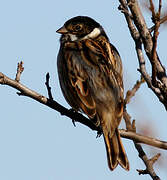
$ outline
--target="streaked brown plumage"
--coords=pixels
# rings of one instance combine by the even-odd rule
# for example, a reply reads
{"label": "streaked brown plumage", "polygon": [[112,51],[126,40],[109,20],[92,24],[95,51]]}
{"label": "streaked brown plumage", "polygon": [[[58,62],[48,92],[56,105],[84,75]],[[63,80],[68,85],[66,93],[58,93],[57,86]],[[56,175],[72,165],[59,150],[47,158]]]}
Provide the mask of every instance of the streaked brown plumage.
{"label": "streaked brown plumage", "polygon": [[61,43],[57,64],[60,84],[64,97],[74,110],[83,112],[91,119],[97,119],[97,124],[101,126],[106,146],[109,169],[114,170],[119,163],[124,169],[129,170],[129,164],[118,130],[118,126],[122,118],[123,112],[123,90],[122,63],[118,52],[115,47],[111,45],[102,27],[99,23],[88,17],[83,16],[79,16],[71,19],[65,23],[63,27],[58,30],[57,32],[62,34],[60,41]]}

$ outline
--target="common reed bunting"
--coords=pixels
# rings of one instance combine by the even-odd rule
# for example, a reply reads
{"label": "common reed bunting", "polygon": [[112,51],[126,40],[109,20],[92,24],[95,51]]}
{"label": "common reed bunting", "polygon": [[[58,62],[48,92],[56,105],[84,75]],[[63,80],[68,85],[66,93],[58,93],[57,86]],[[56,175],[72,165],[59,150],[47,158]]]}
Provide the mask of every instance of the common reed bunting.
{"label": "common reed bunting", "polygon": [[64,26],[56,31],[61,34],[60,43],[60,48],[57,60],[58,72],[61,89],[66,100],[75,111],[80,111],[86,114],[92,121],[96,119],[96,125],[101,127],[103,134],[106,147],[109,169],[114,170],[119,163],[124,169],[129,170],[129,163],[122,143],[118,129],[118,125],[119,125],[123,115],[123,93],[124,93],[122,72],[122,64],[120,56],[117,50],[110,42],[102,26],[90,17],[82,16],[77,16],[65,22]]}

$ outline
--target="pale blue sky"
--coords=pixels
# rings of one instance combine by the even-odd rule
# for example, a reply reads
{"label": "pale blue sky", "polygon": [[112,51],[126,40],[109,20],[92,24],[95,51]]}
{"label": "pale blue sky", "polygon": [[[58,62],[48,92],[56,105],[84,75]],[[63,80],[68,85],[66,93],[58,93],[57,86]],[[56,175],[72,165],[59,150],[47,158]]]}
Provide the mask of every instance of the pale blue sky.
{"label": "pale blue sky", "polygon": [[[0,110],[1,114],[0,123],[0,180],[93,180],[107,180],[116,179],[120,180],[124,179],[149,180],[150,176],[139,176],[136,170],[145,168],[142,161],[139,159],[132,142],[128,140],[123,140],[129,158],[131,170],[128,173],[119,167],[115,171],[110,172],[107,166],[106,154],[102,136],[96,140],[96,133],[77,123],[75,128],[70,119],[62,116],[57,112],[33,100],[26,97],[20,97],[16,95],[16,90],[4,86],[0,86]],[[138,65],[134,48],[134,43],[130,36],[124,17],[117,9],[119,3],[116,1],[101,1],[89,0],[79,1],[75,0],[67,1],[56,1],[52,0],[44,1],[40,0],[18,1],[5,0],[0,2],[0,66],[0,70],[11,78],[15,77],[17,62],[23,60],[25,69],[21,78],[22,83],[31,88],[46,96],[47,92],[45,86],[45,73],[50,72],[52,91],[55,99],[63,105],[69,107],[65,101],[60,90],[57,73],[56,60],[59,47],[59,35],[56,31],[65,21],[74,16],[79,15],[87,15],[95,19],[103,26],[111,41],[118,49],[122,57],[124,68],[124,74],[125,90],[131,88],[140,75],[137,71]],[[136,123],[139,128],[143,125],[149,132],[149,127],[154,129],[154,137],[167,140],[166,126],[167,128],[166,112],[153,93],[147,88],[147,84],[142,86],[128,106],[128,110],[133,118],[136,119]],[[158,52],[163,64],[167,67],[166,44],[167,34],[166,27],[162,27],[160,31]],[[167,152],[154,148],[151,149],[147,146],[143,146],[150,157],[157,152],[162,152],[161,162],[160,166],[155,166],[156,173],[163,179],[166,179],[167,175],[163,166],[163,159],[167,158]],[[120,125],[124,128],[124,122]]]}

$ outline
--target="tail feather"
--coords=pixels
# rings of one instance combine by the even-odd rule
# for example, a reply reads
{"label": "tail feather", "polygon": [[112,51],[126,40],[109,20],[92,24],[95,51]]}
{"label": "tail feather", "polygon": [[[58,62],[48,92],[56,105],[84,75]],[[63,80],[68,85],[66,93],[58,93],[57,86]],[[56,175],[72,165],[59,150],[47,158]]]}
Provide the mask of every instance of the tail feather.
{"label": "tail feather", "polygon": [[104,132],[104,137],[106,148],[107,153],[108,165],[111,170],[114,170],[117,166],[119,163],[125,170],[129,170],[129,163],[127,158],[126,153],[123,146],[118,130],[117,128],[115,131],[115,132],[111,138],[109,134],[105,134]]}
{"label": "tail feather", "polygon": [[122,139],[121,141],[120,135],[118,131],[118,129],[115,131],[117,131],[117,135],[119,144],[119,158],[118,159],[119,163],[121,166],[122,167],[126,170],[128,171],[130,169],[129,164],[129,163],[125,150],[123,146]]}
{"label": "tail feather", "polygon": [[[115,138],[110,139],[109,135],[104,135],[104,138],[106,147],[107,155],[108,165],[111,170],[113,170],[117,167],[118,163],[119,150],[118,152],[118,150],[119,146],[117,142],[116,140],[115,142]],[[114,143],[112,142],[113,140],[114,142]]]}

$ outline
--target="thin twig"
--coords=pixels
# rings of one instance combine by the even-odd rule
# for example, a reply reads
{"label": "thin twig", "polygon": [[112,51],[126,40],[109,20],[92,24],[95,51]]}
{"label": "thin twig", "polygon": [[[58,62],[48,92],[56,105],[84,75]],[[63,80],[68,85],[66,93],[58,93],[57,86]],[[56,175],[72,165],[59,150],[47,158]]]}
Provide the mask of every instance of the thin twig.
{"label": "thin twig", "polygon": [[[167,21],[167,15],[164,16],[164,17],[160,19],[160,25]],[[149,29],[150,32],[153,32],[155,28],[155,25],[150,28]]]}
{"label": "thin twig", "polygon": [[49,84],[49,82],[50,76],[48,72],[46,75],[46,80],[45,84],[48,92],[48,96],[50,100],[53,100],[53,97],[51,92],[51,88]]}
{"label": "thin twig", "polygon": [[126,94],[125,101],[124,99],[124,104],[128,104],[133,96],[135,96],[135,94],[139,88],[140,88],[141,84],[145,82],[143,77],[141,75],[141,79],[136,81],[136,82],[133,88],[131,89],[133,90],[128,90]]}
{"label": "thin twig", "polygon": [[20,61],[22,62],[18,63],[16,77],[15,79],[18,83],[20,80],[21,75],[24,70],[23,63],[23,61]]}
{"label": "thin twig", "polygon": [[[152,178],[154,180],[160,180],[159,176],[157,176],[153,168],[154,163],[157,161],[160,156],[160,153],[156,154],[154,157],[150,159],[149,160],[143,149],[141,145],[137,143],[134,142],[134,144],[139,154],[139,156],[143,161],[146,166],[146,169],[145,170],[141,170],[137,169],[137,170],[139,174],[140,175],[149,174]],[[155,160],[153,161],[152,159],[153,159]]]}
{"label": "thin twig", "polygon": [[157,55],[156,51],[157,45],[157,41],[159,33],[158,31],[160,26],[160,22],[161,8],[162,4],[161,6],[161,0],[159,0],[159,8],[158,13],[155,13],[155,10],[154,5],[152,1],[153,0],[149,0],[150,2],[150,9],[152,13],[152,20],[155,25],[154,33],[153,34],[153,39],[152,37],[153,41],[152,56],[152,62],[151,60],[152,68],[152,82],[153,86],[157,87],[157,79],[156,81],[157,73],[157,66],[156,68]]}

